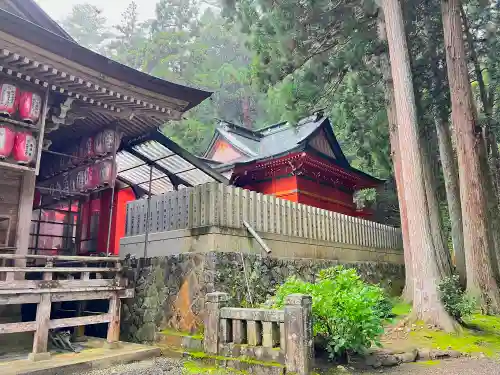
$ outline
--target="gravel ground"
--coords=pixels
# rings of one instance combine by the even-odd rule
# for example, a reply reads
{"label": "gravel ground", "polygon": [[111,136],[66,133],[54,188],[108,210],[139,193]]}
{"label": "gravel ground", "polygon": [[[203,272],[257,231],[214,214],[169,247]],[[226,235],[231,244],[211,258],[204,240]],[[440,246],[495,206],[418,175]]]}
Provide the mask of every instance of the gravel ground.
{"label": "gravel ground", "polygon": [[[380,374],[395,375],[500,375],[500,362],[487,359],[470,359],[465,358],[459,359],[440,361],[431,363],[415,363],[361,373],[364,375],[376,375]],[[95,370],[79,374],[80,375],[181,375],[183,366],[181,361],[167,358],[159,358],[154,360],[146,361],[124,365],[115,366],[107,369]],[[346,372],[342,371],[337,374],[361,374],[356,371],[350,371]]]}
{"label": "gravel ground", "polygon": [[182,361],[168,358],[161,357],[153,360],[139,362],[123,365],[119,365],[104,369],[94,370],[78,374],[79,375],[181,375],[183,366]]}
{"label": "gravel ground", "polygon": [[426,362],[403,365],[388,369],[372,371],[367,374],[373,375],[382,373],[389,375],[500,375],[500,362],[487,359],[474,359],[460,358],[462,359],[445,360],[434,363],[426,363]]}

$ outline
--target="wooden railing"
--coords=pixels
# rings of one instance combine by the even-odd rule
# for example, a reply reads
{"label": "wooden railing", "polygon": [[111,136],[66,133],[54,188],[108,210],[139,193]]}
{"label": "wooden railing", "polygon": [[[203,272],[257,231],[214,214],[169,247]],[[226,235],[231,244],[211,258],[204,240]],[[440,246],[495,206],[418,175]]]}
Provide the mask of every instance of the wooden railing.
{"label": "wooden railing", "polygon": [[230,296],[226,293],[215,292],[207,294],[205,307],[204,338],[203,346],[206,353],[231,357],[250,357],[262,361],[268,361],[277,362],[285,366],[287,372],[305,375],[310,373],[312,364],[313,351],[311,297],[306,295],[298,294],[293,294],[286,297],[284,309],[282,310],[226,307]]}
{"label": "wooden railing", "polygon": [[151,233],[212,226],[246,229],[245,222],[257,232],[284,235],[373,248],[394,249],[403,249],[400,229],[350,216],[266,195],[243,189],[216,183],[211,183],[151,197],[149,220],[147,215],[148,203],[145,198],[127,203],[126,236],[135,236]]}
{"label": "wooden railing", "polygon": [[[31,304],[37,304],[36,321],[0,324],[0,333],[34,332],[33,348],[30,358],[37,360],[49,358],[48,347],[49,330],[70,327],[79,327],[92,324],[109,323],[107,335],[107,344],[112,347],[117,345],[119,337],[121,298],[133,298],[133,289],[127,289],[127,280],[122,275],[122,267],[118,258],[110,257],[52,256],[0,254],[0,305]],[[90,300],[110,300],[108,313],[59,319],[50,319],[53,302],[78,301],[87,301]]]}

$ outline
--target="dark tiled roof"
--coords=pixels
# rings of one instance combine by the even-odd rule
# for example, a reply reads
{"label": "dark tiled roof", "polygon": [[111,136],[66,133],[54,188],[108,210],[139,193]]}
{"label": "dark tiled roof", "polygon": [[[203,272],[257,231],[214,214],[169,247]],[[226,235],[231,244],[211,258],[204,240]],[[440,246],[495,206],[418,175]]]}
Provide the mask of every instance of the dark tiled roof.
{"label": "dark tiled roof", "polygon": [[246,164],[261,160],[269,159],[306,149],[307,143],[323,128],[336,159],[323,155],[331,160],[331,162],[367,178],[382,182],[374,177],[369,175],[350,166],[335,136],[329,119],[320,113],[302,119],[296,126],[286,122],[279,123],[255,130],[251,130],[222,120],[205,155],[207,159],[216,140],[222,138],[243,154],[241,158],[228,163],[213,165],[214,169],[223,172],[231,169],[236,165]]}
{"label": "dark tiled roof", "polygon": [[[245,157],[237,161],[242,162],[247,162],[271,157],[289,152],[304,144],[319,127],[323,126],[327,126],[331,128],[328,118],[318,114],[306,118],[302,120],[295,126],[285,122],[280,123],[252,131],[237,125],[222,121],[216,131],[216,137],[220,136],[238,150],[243,153]],[[339,159],[345,158],[338,147],[340,152]],[[210,151],[212,144],[206,152]],[[205,157],[209,155],[205,154]]]}

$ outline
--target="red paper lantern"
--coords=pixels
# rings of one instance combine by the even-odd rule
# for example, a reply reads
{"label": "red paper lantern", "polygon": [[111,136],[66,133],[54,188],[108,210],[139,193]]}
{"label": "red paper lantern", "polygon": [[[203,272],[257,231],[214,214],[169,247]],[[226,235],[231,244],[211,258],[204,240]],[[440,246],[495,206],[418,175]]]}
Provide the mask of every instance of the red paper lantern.
{"label": "red paper lantern", "polygon": [[37,122],[40,117],[42,105],[42,101],[41,97],[36,93],[26,91],[21,93],[19,101],[19,115],[21,120],[29,123],[33,123]]}
{"label": "red paper lantern", "polygon": [[15,161],[19,164],[28,164],[34,161],[36,154],[36,140],[31,133],[27,132],[18,132],[16,135],[15,142],[13,150],[13,157]]}
{"label": "red paper lantern", "polygon": [[3,83],[5,84],[0,85],[0,114],[6,116],[10,117],[17,111],[19,103],[20,90],[15,86],[11,84]]}
{"label": "red paper lantern", "polygon": [[81,140],[79,150],[79,156],[84,159],[92,158],[95,156],[94,145],[94,138],[92,137],[86,137]]}
{"label": "red paper lantern", "polygon": [[112,153],[118,150],[120,143],[121,139],[120,135],[117,131],[109,129],[107,129],[103,131],[103,133],[102,138],[103,136],[104,149],[106,153]]}
{"label": "red paper lantern", "polygon": [[106,160],[99,164],[99,172],[100,176],[99,177],[100,185],[104,186],[109,185],[111,185],[113,181],[116,177],[115,175],[116,171],[116,167],[115,169],[112,160]]}
{"label": "red paper lantern", "polygon": [[80,169],[77,171],[76,180],[76,192],[80,192],[84,191],[86,183],[86,176],[85,169]]}
{"label": "red paper lantern", "polygon": [[11,128],[5,125],[0,124],[0,159],[4,159],[10,156],[14,146],[16,134]]}
{"label": "red paper lantern", "polygon": [[65,172],[62,176],[62,186],[63,194],[62,192],[63,197],[67,197],[70,193],[70,174],[69,172]]}
{"label": "red paper lantern", "polygon": [[74,170],[69,172],[69,191],[70,195],[72,195],[79,191],[77,189],[78,170]]}
{"label": "red paper lantern", "polygon": [[94,166],[88,166],[84,168],[84,179],[85,183],[84,186],[84,191],[88,191],[93,190],[97,187],[99,181],[95,178],[96,176],[94,172]]}
{"label": "red paper lantern", "polygon": [[94,154],[97,156],[102,156],[106,154],[104,146],[103,132],[101,132],[97,134],[94,139]]}

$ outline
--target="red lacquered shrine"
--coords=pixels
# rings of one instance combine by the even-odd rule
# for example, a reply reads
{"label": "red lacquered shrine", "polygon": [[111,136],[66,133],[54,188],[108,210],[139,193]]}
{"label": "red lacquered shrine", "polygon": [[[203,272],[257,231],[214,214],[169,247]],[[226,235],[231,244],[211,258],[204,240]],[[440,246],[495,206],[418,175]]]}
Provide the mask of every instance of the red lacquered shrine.
{"label": "red lacquered shrine", "polygon": [[384,182],[352,167],[343,153],[334,133],[329,119],[320,113],[301,120],[296,127],[284,122],[256,130],[252,130],[226,122],[221,122],[204,156],[205,159],[229,179],[233,185],[247,189],[320,208],[353,216],[368,218],[372,215],[369,209],[358,209],[353,200],[354,193],[359,190],[378,187]]}

